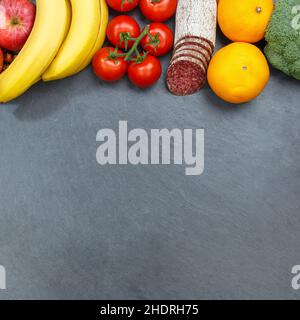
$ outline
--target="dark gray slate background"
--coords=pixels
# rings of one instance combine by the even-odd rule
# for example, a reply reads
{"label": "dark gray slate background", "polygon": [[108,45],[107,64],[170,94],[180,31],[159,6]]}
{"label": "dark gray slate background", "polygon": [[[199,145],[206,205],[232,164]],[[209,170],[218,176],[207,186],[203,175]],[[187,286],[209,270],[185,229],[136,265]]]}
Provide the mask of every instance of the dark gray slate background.
{"label": "dark gray slate background", "polygon": [[[0,292],[0,299],[221,299],[300,298],[300,292],[291,288],[291,267],[300,263],[300,127],[300,96],[299,83],[273,70],[269,86],[257,100],[242,106],[231,106],[217,99],[208,87],[197,94],[187,97],[174,97],[165,89],[164,76],[156,86],[146,91],[135,89],[125,80],[111,86],[97,80],[89,69],[74,77],[54,83],[38,84],[19,99],[0,108],[0,179],[0,262],[7,270],[7,290]],[[130,166],[100,167],[95,160],[97,145],[95,138],[98,130],[106,127],[116,129],[120,120],[128,120],[130,128],[205,128],[205,173],[199,177],[186,177],[182,166]],[[169,56],[163,59],[165,70],[169,60]]]}

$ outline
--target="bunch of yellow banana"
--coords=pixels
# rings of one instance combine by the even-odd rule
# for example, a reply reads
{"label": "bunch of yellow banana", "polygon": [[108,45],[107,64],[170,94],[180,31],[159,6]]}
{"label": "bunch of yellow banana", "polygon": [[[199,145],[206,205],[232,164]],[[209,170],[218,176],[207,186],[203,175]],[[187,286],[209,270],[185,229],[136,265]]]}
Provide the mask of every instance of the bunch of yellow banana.
{"label": "bunch of yellow banana", "polygon": [[23,93],[35,83],[41,79],[47,81],[59,79],[73,75],[84,69],[91,61],[97,50],[102,46],[105,39],[106,29],[108,21],[108,8],[105,0],[36,0],[36,16],[34,25],[30,35],[25,45],[12,63],[4,72],[0,74],[0,102],[7,102],[17,97]]}

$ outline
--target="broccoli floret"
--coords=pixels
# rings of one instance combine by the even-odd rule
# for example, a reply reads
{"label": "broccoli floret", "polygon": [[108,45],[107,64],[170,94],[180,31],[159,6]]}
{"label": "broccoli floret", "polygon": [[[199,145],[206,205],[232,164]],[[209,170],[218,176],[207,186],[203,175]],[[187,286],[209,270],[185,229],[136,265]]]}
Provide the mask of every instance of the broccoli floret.
{"label": "broccoli floret", "polygon": [[275,5],[275,9],[266,31],[266,40],[268,44],[265,48],[265,53],[269,61],[274,67],[291,76],[299,80],[300,80],[300,0],[278,0]]}

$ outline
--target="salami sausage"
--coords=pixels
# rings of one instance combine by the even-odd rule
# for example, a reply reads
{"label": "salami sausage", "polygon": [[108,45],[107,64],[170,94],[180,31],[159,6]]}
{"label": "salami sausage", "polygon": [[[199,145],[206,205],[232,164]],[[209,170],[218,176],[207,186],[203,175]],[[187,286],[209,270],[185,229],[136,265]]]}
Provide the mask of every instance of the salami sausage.
{"label": "salami sausage", "polygon": [[206,75],[208,66],[215,47],[216,31],[216,21],[217,5],[216,0],[179,0],[176,17],[176,21],[175,42],[173,54],[167,73],[167,86],[171,93],[178,95],[187,95],[195,93],[202,88],[206,81]]}

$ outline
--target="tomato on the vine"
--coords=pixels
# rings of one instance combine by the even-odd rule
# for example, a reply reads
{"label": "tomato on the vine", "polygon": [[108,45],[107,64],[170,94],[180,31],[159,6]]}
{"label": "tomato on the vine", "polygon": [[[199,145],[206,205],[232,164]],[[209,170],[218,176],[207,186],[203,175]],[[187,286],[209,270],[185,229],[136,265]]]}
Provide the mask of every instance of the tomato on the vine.
{"label": "tomato on the vine", "polygon": [[116,49],[112,47],[106,47],[99,50],[95,55],[92,62],[92,66],[95,74],[101,79],[108,82],[113,82],[119,80],[126,74],[127,70],[128,64],[123,57],[116,57],[115,54],[122,54],[122,51]]}
{"label": "tomato on the vine", "polygon": [[162,22],[167,20],[171,18],[175,13],[177,8],[177,4],[178,0],[140,0],[140,8],[144,16],[149,20],[157,22]]}
{"label": "tomato on the vine", "polygon": [[121,15],[112,19],[109,23],[107,27],[107,38],[114,46],[118,46],[119,48],[124,49],[131,48],[134,42],[133,40],[130,40],[130,38],[137,38],[140,33],[140,27],[135,19],[127,15]]}
{"label": "tomato on the vine", "polygon": [[141,44],[144,50],[155,56],[162,56],[166,54],[172,49],[173,45],[174,38],[173,31],[166,25],[162,23],[158,22],[154,22],[149,25],[149,34],[152,36],[147,35],[142,39]]}
{"label": "tomato on the vine", "polygon": [[116,11],[121,12],[127,12],[131,11],[139,4],[139,0],[106,0],[106,1],[109,6],[110,7]]}
{"label": "tomato on the vine", "polygon": [[145,54],[142,58],[142,62],[136,61],[130,61],[128,68],[128,76],[131,82],[135,85],[141,88],[146,88],[151,86],[156,83],[159,79],[162,73],[162,69],[160,61],[155,57],[149,54]]}

